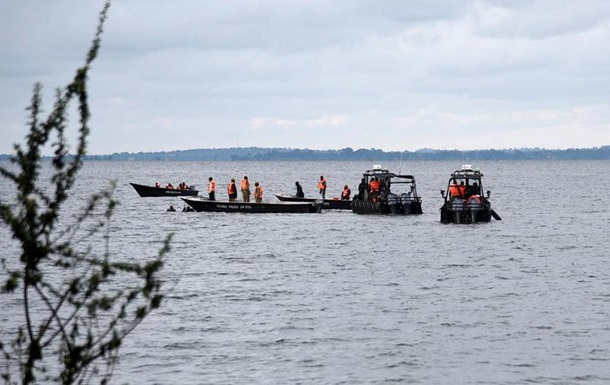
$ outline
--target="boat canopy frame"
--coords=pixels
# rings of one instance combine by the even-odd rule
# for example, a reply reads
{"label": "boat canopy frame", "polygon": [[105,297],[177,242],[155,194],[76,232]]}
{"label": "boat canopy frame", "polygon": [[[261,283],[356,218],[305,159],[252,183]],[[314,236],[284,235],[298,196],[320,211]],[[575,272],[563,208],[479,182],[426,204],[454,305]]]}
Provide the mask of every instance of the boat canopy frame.
{"label": "boat canopy frame", "polygon": [[[400,185],[405,185],[409,186],[409,194],[414,198],[419,199],[419,195],[417,193],[415,178],[413,175],[403,174],[398,174],[391,172],[387,169],[379,168],[375,168],[364,171],[363,175],[364,181],[368,186],[373,178],[375,178],[380,181],[382,185],[386,185],[391,189],[391,186]],[[368,200],[370,193],[367,187],[364,192],[364,200]],[[391,190],[390,191],[386,192],[389,194]]]}
{"label": "boat canopy frame", "polygon": [[[446,202],[452,198],[449,193],[451,185],[454,184],[460,185],[462,181],[466,189],[466,197],[474,195],[485,198],[482,180],[483,174],[478,169],[474,169],[469,165],[463,165],[461,168],[451,173],[450,177],[448,181],[446,190],[441,190],[441,194]],[[489,189],[487,192],[487,197],[491,196]]]}

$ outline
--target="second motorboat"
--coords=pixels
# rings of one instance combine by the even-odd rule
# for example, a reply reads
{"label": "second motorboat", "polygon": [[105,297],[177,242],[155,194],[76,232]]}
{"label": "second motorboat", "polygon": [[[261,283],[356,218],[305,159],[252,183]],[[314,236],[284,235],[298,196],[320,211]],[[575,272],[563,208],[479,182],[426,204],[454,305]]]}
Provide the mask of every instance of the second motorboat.
{"label": "second motorboat", "polygon": [[411,175],[393,173],[379,165],[375,165],[372,169],[365,171],[358,189],[358,193],[354,198],[352,202],[351,208],[354,213],[363,214],[390,214],[403,215],[422,214],[421,199],[417,193],[415,178]]}

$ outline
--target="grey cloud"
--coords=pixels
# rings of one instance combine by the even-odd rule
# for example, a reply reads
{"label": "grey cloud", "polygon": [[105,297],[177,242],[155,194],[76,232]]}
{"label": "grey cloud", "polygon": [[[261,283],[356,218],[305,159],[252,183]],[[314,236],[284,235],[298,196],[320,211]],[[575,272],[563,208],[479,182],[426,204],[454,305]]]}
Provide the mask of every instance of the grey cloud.
{"label": "grey cloud", "polygon": [[[575,144],[566,133],[575,128],[588,133],[578,140],[581,145],[603,141],[603,113],[607,103],[610,29],[608,4],[593,0],[576,2],[534,1],[375,1],[355,0],[323,1],[148,1],[115,1],[111,8],[99,60],[94,63],[90,88],[93,112],[92,152],[162,150],[194,147],[246,145],[326,148],[372,146],[386,149],[493,145],[503,147],[522,143],[513,139],[523,131],[539,132],[530,143],[537,145],[550,125],[560,134],[548,139],[552,148]],[[12,142],[21,139],[14,135],[35,80],[43,80],[47,94],[70,77],[82,60],[93,33],[102,1],[63,0],[51,2],[0,2],[0,79],[2,83],[0,128]],[[477,133],[486,140],[477,142],[459,136]],[[121,142],[107,139],[120,134]],[[8,151],[2,142],[0,152]]]}

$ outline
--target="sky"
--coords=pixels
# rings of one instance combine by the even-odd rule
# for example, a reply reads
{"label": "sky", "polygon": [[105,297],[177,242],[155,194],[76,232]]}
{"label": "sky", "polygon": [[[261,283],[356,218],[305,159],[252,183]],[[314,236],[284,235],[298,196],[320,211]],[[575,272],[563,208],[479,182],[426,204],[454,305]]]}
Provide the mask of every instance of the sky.
{"label": "sky", "polygon": [[[423,148],[468,150],[537,147],[555,149],[596,147],[610,144],[610,0],[300,0],[292,1],[278,0],[114,0],[111,5],[99,55],[90,74],[89,92],[92,114],[89,154],[183,150],[201,148],[254,147],[309,148],[313,149],[374,148],[389,151],[412,151]],[[65,86],[85,59],[104,0],[9,1],[0,0],[0,153],[12,153],[13,143],[23,143],[27,130],[27,111],[35,82],[43,83],[45,111],[52,109],[56,88]],[[75,137],[76,124],[71,125],[71,137]]]}

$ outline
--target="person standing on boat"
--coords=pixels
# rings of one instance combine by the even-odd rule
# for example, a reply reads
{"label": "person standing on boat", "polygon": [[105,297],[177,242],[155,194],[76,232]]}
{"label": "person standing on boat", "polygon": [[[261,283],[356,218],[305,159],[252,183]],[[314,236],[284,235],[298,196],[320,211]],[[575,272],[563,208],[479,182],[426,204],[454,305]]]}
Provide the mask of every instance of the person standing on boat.
{"label": "person standing on boat", "polygon": [[372,177],[372,178],[369,184],[369,190],[370,198],[373,203],[377,203],[379,197],[380,189],[380,184],[379,180],[375,177]]}
{"label": "person standing on boat", "polygon": [[451,201],[452,200],[456,198],[461,196],[460,192],[460,188],[455,179],[454,178],[449,186],[449,191]]}
{"label": "person standing on boat", "polygon": [[215,200],[216,184],[212,177],[209,177],[208,188],[209,200],[213,201]]}
{"label": "person standing on boat", "polygon": [[298,181],[295,182],[296,190],[296,197],[300,198],[304,198],[304,193],[301,186]]}
{"label": "person standing on boat", "polygon": [[368,189],[368,186],[365,180],[365,178],[362,178],[360,183],[358,187],[358,199],[360,200],[364,200],[365,198],[365,191],[369,190]]}
{"label": "person standing on boat", "polygon": [[341,194],[341,200],[349,200],[351,195],[351,190],[348,185],[345,185],[343,190]]}
{"label": "person standing on boat", "polygon": [[233,177],[227,187],[228,195],[230,203],[231,202],[235,202],[237,198],[237,189],[234,178]]}
{"label": "person standing on boat", "polygon": [[318,182],[318,186],[319,192],[322,196],[322,198],[324,201],[327,187],[327,182],[323,175],[320,176],[320,181]]}
{"label": "person standing on boat", "polygon": [[256,204],[257,203],[262,203],[263,199],[263,189],[261,185],[257,182],[256,181],[254,185],[255,187],[254,194]]}
{"label": "person standing on boat", "polygon": [[243,200],[245,202],[250,202],[250,196],[251,194],[249,181],[247,176],[244,176],[241,182],[241,188]]}

